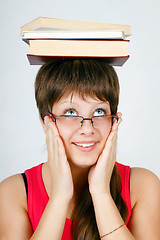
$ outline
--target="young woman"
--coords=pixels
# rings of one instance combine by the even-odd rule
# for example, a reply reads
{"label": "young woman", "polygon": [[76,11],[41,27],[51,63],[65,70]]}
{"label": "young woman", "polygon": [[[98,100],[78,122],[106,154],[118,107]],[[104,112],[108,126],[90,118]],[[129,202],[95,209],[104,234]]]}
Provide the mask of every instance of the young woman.
{"label": "young woman", "polygon": [[117,76],[113,68],[102,60],[84,59],[76,59],[74,60],[59,60],[46,64],[39,69],[35,84],[35,94],[41,122],[46,135],[48,161],[25,171],[25,173],[12,176],[2,182],[0,188],[0,239],[7,240],[61,240],[69,240],[73,239],[82,240],[95,240],[100,239],[107,240],[160,240],[160,183],[158,178],[148,170],[126,166],[116,162],[116,150],[118,127],[122,120],[122,114],[117,111],[119,96],[119,85]]}

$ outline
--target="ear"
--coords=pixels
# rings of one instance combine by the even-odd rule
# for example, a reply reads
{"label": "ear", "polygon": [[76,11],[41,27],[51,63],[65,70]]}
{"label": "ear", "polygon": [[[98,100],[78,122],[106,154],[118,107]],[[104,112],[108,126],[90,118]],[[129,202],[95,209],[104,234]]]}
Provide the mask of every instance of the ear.
{"label": "ear", "polygon": [[39,113],[39,119],[43,128],[45,135],[46,133],[46,124],[45,126],[44,122],[41,117]]}

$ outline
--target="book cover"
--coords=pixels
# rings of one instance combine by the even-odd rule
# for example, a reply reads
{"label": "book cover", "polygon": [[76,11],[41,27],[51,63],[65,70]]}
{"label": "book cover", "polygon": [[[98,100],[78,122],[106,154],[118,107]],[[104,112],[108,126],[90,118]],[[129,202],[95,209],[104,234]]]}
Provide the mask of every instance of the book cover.
{"label": "book cover", "polygon": [[23,38],[23,32],[28,31],[37,31],[35,30],[42,31],[50,31],[54,29],[69,30],[120,30],[125,32],[123,33],[127,36],[130,36],[131,34],[131,29],[130,25],[116,24],[92,22],[86,21],[72,20],[56,18],[40,17],[24,25],[20,28],[20,33]]}

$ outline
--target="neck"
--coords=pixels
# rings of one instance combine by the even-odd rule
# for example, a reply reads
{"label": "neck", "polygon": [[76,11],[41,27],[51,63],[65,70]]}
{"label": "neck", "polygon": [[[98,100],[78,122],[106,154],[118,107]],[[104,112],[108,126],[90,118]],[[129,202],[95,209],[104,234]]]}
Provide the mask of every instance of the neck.
{"label": "neck", "polygon": [[83,189],[86,184],[88,184],[88,177],[89,167],[87,168],[80,168],[76,166],[71,163],[69,163],[70,165],[72,176],[74,188],[74,193],[75,197],[79,195],[79,194]]}

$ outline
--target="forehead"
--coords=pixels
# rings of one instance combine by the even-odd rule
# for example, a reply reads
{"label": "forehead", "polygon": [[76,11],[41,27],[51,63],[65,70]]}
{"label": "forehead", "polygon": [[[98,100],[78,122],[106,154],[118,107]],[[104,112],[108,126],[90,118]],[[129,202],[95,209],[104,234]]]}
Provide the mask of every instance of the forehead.
{"label": "forehead", "polygon": [[105,103],[106,105],[106,102],[109,106],[109,102],[107,101],[103,101],[99,99],[95,96],[93,97],[86,95],[81,96],[78,92],[76,92],[72,93],[63,95],[57,103],[62,104],[69,103],[73,104],[71,103],[78,103],[83,102],[95,104],[101,103]]}
{"label": "forehead", "polygon": [[79,115],[83,115],[87,116],[92,113],[98,108],[105,109],[105,111],[109,113],[111,112],[110,105],[108,101],[103,101],[95,97],[96,98],[94,98],[87,96],[86,96],[82,98],[79,94],[80,93],[73,93],[75,94],[71,94],[63,96],[60,100],[54,103],[52,107],[52,113],[56,115],[62,115],[66,110],[73,109],[77,111]]}

